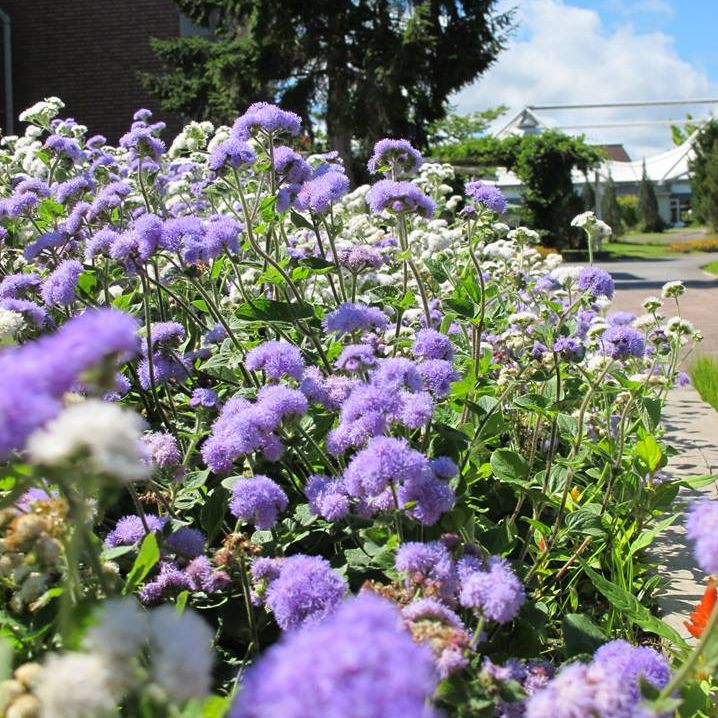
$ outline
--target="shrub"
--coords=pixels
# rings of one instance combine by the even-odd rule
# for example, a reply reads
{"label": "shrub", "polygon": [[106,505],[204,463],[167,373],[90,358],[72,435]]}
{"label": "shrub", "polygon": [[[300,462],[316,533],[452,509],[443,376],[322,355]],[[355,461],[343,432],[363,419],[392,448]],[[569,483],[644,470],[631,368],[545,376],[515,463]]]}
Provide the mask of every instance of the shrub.
{"label": "shrub", "polygon": [[718,359],[709,355],[704,355],[697,358],[692,365],[690,372],[692,382],[696,389],[704,400],[718,410]]}

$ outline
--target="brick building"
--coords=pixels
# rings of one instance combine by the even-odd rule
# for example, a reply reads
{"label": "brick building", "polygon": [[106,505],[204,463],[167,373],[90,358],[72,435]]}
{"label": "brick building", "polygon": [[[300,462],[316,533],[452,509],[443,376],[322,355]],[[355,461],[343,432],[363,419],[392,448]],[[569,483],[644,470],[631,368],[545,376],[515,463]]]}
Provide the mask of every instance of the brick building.
{"label": "brick building", "polygon": [[[3,63],[0,124],[4,133],[17,132],[17,115],[24,109],[47,96],[58,96],[67,104],[63,114],[89,127],[91,133],[102,133],[114,142],[130,125],[134,111],[140,107],[149,107],[168,123],[167,137],[171,137],[180,126],[180,119],[161,111],[157,101],[144,90],[138,77],[138,72],[158,69],[158,63],[149,44],[150,37],[169,38],[180,35],[183,25],[178,8],[171,0],[0,0],[3,50],[0,54]],[[11,113],[15,123],[8,121]]]}

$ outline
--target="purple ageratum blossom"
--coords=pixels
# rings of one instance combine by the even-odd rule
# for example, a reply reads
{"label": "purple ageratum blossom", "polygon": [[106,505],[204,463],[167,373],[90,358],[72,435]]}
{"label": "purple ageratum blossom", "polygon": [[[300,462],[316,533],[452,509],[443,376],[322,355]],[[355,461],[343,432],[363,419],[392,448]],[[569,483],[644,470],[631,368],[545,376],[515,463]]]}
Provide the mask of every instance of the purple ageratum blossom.
{"label": "purple ageratum blossom", "polygon": [[436,209],[435,202],[421,191],[415,184],[405,181],[398,182],[393,180],[383,179],[375,183],[366,194],[366,200],[371,211],[377,215],[385,211],[400,212],[415,212],[427,218],[433,217]]}
{"label": "purple ageratum blossom", "polygon": [[608,323],[613,326],[618,326],[629,325],[636,319],[636,315],[631,312],[618,311],[607,314],[606,319]]}
{"label": "purple ageratum blossom", "polygon": [[349,180],[346,175],[338,171],[329,171],[304,183],[298,191],[294,205],[301,211],[311,211],[321,214],[327,211],[333,203],[339,201],[347,192],[349,188]]}
{"label": "purple ageratum blossom", "polygon": [[66,219],[59,223],[58,230],[69,236],[74,236],[79,235],[79,238],[84,239],[86,235],[82,230],[86,216],[92,205],[87,202],[77,202]]}
{"label": "purple ageratum blossom", "polygon": [[79,277],[83,270],[81,263],[76,260],[64,260],[44,280],[41,289],[41,294],[46,306],[69,306],[75,301],[76,297],[75,291]]}
{"label": "purple ageratum blossom", "polygon": [[467,197],[475,203],[483,205],[488,209],[500,215],[505,213],[507,206],[507,201],[504,195],[497,187],[478,181],[472,181],[465,184],[465,189]]}
{"label": "purple ageratum blossom", "polygon": [[220,343],[228,337],[227,331],[221,323],[218,323],[206,333],[203,339],[206,344]]}
{"label": "purple ageratum blossom", "polygon": [[144,434],[143,441],[148,451],[150,460],[158,467],[163,468],[175,467],[182,463],[182,454],[178,446],[176,438],[172,434],[165,432],[149,432]]}
{"label": "purple ageratum blossom", "polygon": [[265,603],[272,612],[278,625],[284,630],[297,628],[309,620],[316,621],[329,615],[339,606],[348,589],[346,580],[335,571],[326,559],[318,556],[309,556],[298,554],[284,559],[280,564],[279,574],[269,585],[264,596]]}
{"label": "purple ageratum blossom", "polygon": [[301,391],[281,384],[264,386],[257,394],[257,401],[255,405],[255,421],[268,431],[277,427],[282,420],[293,415],[300,416],[306,413],[308,409],[308,404],[305,396]]}
{"label": "purple ageratum blossom", "polygon": [[145,158],[151,161],[158,162],[165,150],[164,142],[156,136],[155,131],[152,126],[145,126],[144,123],[134,123],[131,130],[122,136],[119,141],[119,145],[124,148],[130,150],[130,154],[133,159],[141,159]]}
{"label": "purple ageratum blossom", "polygon": [[425,456],[409,446],[404,439],[385,437],[372,437],[366,447],[357,453],[346,468],[344,475],[344,483],[349,494],[356,497],[376,496],[392,485],[396,485],[415,479],[429,471],[429,462]]}
{"label": "purple ageratum blossom", "polygon": [[349,499],[341,479],[332,479],[323,475],[314,475],[309,477],[305,487],[305,494],[309,502],[309,507],[311,512],[329,521],[335,521],[343,519],[348,515],[350,510]]}
{"label": "purple ageratum blossom", "polygon": [[86,175],[80,175],[55,185],[52,191],[55,198],[59,203],[64,204],[71,198],[89,191],[94,190],[96,184],[92,178]]}
{"label": "purple ageratum blossom", "polygon": [[613,298],[615,291],[615,285],[612,276],[606,271],[594,266],[583,267],[580,273],[577,282],[578,289],[589,294],[593,297],[605,296],[609,299]]}
{"label": "purple ageratum blossom", "polygon": [[346,602],[331,616],[300,631],[287,633],[281,641],[266,652],[245,674],[242,687],[229,714],[229,718],[266,718],[271,715],[286,718],[305,718],[310,715],[330,718],[438,718],[438,713],[428,704],[438,680],[429,649],[416,642],[406,630],[402,629],[399,614],[392,603],[369,593],[365,593]]}
{"label": "purple ageratum blossom", "polygon": [[[231,217],[220,215],[214,215],[209,217],[205,225],[205,246],[200,255],[200,260],[206,263],[219,256],[224,250],[236,254],[239,250],[239,236],[243,229],[243,225]],[[192,261],[185,250],[184,259],[188,262]]]}
{"label": "purple ageratum blossom", "polygon": [[454,354],[454,346],[450,339],[445,335],[433,329],[421,329],[416,334],[416,338],[412,348],[412,352],[415,357],[430,360],[444,360],[451,361]]}
{"label": "purple ageratum blossom", "polygon": [[408,514],[425,526],[434,525],[440,518],[442,514],[452,509],[455,502],[455,493],[449,485],[436,477],[433,473],[427,472],[401,485],[398,490],[397,495],[400,507],[405,509]]}
{"label": "purple ageratum blossom", "polygon": [[433,598],[420,598],[414,600],[402,609],[402,616],[406,621],[415,622],[426,620],[439,622],[462,631],[465,627],[460,617],[452,610],[443,603]]}
{"label": "purple ageratum blossom", "polygon": [[147,355],[138,363],[137,371],[141,387],[146,390],[150,389],[153,383],[156,385],[167,383],[172,381],[183,382],[188,378],[190,371],[190,364],[183,359],[179,359],[173,356],[166,356],[159,352],[152,352],[152,372],[150,372],[150,363]]}
{"label": "purple ageratum blossom", "polygon": [[42,281],[40,277],[37,273],[32,272],[28,273],[19,273],[7,275],[0,282],[0,299],[5,299],[10,298],[14,299],[24,297],[30,292],[34,291]]}
{"label": "purple ageratum blossom", "polygon": [[77,141],[75,139],[53,134],[48,137],[43,146],[56,154],[73,162],[80,162],[86,157]]}
{"label": "purple ageratum blossom", "polygon": [[207,388],[197,388],[192,391],[191,397],[188,403],[192,408],[200,407],[211,408],[217,406],[219,400],[216,392]]}
{"label": "purple ageratum blossom", "polygon": [[302,157],[299,153],[286,146],[276,146],[273,151],[274,168],[281,181],[294,185],[300,185],[306,181],[311,177],[312,171],[311,167]]}
{"label": "purple ageratum blossom", "polygon": [[38,197],[46,198],[50,196],[51,191],[47,183],[42,180],[32,178],[34,179],[24,179],[17,183],[14,188],[14,194],[32,193]]}
{"label": "purple ageratum blossom", "polygon": [[295,136],[299,134],[301,127],[301,117],[293,112],[283,110],[278,106],[265,102],[258,102],[252,104],[235,122],[232,128],[232,134],[241,140],[247,140],[256,132],[261,131],[272,135],[285,134]]}
{"label": "purple ageratum blossom", "polygon": [[399,572],[406,575],[410,584],[416,584],[423,587],[437,590],[442,597],[447,599],[453,596],[457,587],[456,568],[450,553],[444,544],[438,541],[424,543],[418,542],[407,542],[403,544],[397,553],[395,561],[395,569]]}
{"label": "purple ageratum blossom", "polygon": [[66,234],[60,231],[52,231],[40,235],[37,239],[26,246],[23,253],[25,259],[29,262],[37,258],[44,250],[57,248],[66,242],[68,238]]}
{"label": "purple ageratum blossom", "polygon": [[165,561],[161,563],[158,574],[151,580],[146,583],[139,592],[139,597],[141,602],[146,605],[153,605],[168,597],[176,595],[185,590],[192,590],[193,586],[192,577],[173,563]]}
{"label": "purple ageratum blossom", "polygon": [[516,617],[525,599],[525,592],[522,584],[505,559],[497,556],[491,556],[487,562],[487,570],[469,573],[462,581],[459,599],[462,606],[476,610],[488,619],[501,623],[508,623]]}
{"label": "purple ageratum blossom", "polygon": [[206,537],[201,531],[187,526],[183,526],[172,533],[164,542],[164,547],[184,558],[190,560],[204,553],[204,548]]}
{"label": "purple ageratum blossom", "polygon": [[687,515],[686,522],[687,537],[694,543],[694,555],[699,568],[709,575],[718,575],[718,501],[705,498],[693,503]]}
{"label": "purple ageratum blossom", "polygon": [[423,381],[415,363],[411,360],[401,357],[395,357],[381,360],[376,370],[371,373],[371,381],[373,385],[382,390],[393,392],[403,389],[413,392],[421,391],[423,387]]}
{"label": "purple ageratum blossom", "polygon": [[417,369],[422,378],[427,389],[436,399],[441,399],[445,398],[449,395],[451,388],[451,384],[461,378],[449,361],[436,359],[422,362],[417,365]]}
{"label": "purple ageratum blossom", "polygon": [[356,274],[363,270],[371,268],[377,269],[385,263],[385,259],[379,249],[363,244],[357,244],[337,248],[337,258],[340,264]]}
{"label": "purple ageratum blossom", "polygon": [[426,392],[422,392],[412,393],[403,391],[400,392],[401,402],[401,408],[398,418],[400,423],[411,429],[416,429],[427,425],[430,421],[433,415],[433,411],[434,407],[432,398],[430,394]]}
{"label": "purple ageratum blossom", "polygon": [[110,247],[119,239],[119,233],[110,228],[103,228],[94,233],[85,243],[85,257],[88,262],[100,255],[109,256]]}
{"label": "purple ageratum blossom", "polygon": [[691,386],[691,379],[689,375],[683,371],[679,371],[676,377],[676,381],[678,386],[682,387]]}
{"label": "purple ageratum blossom", "polygon": [[[132,545],[143,539],[146,534],[145,526],[140,516],[136,515],[127,515],[117,520],[113,530],[108,533],[105,539],[105,543],[109,546],[113,547],[125,545]],[[154,514],[145,513],[145,519],[148,529],[153,532],[158,532],[162,530],[169,520],[168,517],[160,517]]]}
{"label": "purple ageratum blossom", "polygon": [[362,372],[374,367],[377,362],[373,349],[370,345],[362,344],[354,344],[345,347],[335,362],[335,366],[339,369],[349,372]]}
{"label": "purple ageratum blossom", "polygon": [[304,362],[299,347],[285,341],[267,341],[253,348],[246,354],[245,366],[251,371],[263,371],[268,378],[277,380],[286,375],[298,381],[301,379],[304,369]]}
{"label": "purple ageratum blossom", "polygon": [[409,141],[404,139],[394,139],[386,138],[378,141],[374,147],[373,154],[366,165],[371,173],[382,172],[396,176],[413,175],[419,170],[423,162],[421,153],[413,147]]}
{"label": "purple ageratum blossom", "polygon": [[109,211],[120,206],[122,202],[131,192],[130,186],[124,182],[120,181],[116,181],[110,183],[101,189],[96,195],[92,203],[91,208],[88,214],[88,220],[93,221],[103,212]]}
{"label": "purple ageratum blossom", "polygon": [[235,517],[253,525],[258,529],[263,530],[269,529],[276,523],[279,513],[285,510],[288,504],[288,499],[286,494],[280,486],[266,476],[256,474],[254,477],[241,479],[232,486],[232,498],[229,505],[230,511]]}
{"label": "purple ageratum blossom", "polygon": [[634,702],[638,703],[641,698],[640,681],[645,680],[659,690],[666,686],[671,676],[671,670],[664,657],[655,649],[645,646],[634,647],[625,640],[615,640],[605,644],[598,649],[594,656],[594,663],[602,664],[622,675],[625,683]]}
{"label": "purple ageratum blossom", "polygon": [[641,358],[645,355],[645,343],[643,335],[634,328],[627,326],[611,326],[601,335],[600,339],[606,354],[611,357],[619,359],[632,357]]}
{"label": "purple ageratum blossom", "polygon": [[237,169],[245,165],[250,165],[254,163],[256,159],[256,153],[251,149],[247,143],[234,137],[230,137],[213,149],[209,156],[208,165],[209,169],[218,173],[226,169]]}
{"label": "purple ageratum blossom", "polygon": [[385,329],[388,324],[388,317],[380,309],[357,303],[343,303],[335,310],[329,313],[324,317],[323,324],[325,331],[339,335],[359,331],[363,332]]}
{"label": "purple ageratum blossom", "polygon": [[578,362],[582,360],[585,354],[585,349],[580,340],[570,337],[561,337],[554,342],[553,351],[560,355],[564,360],[571,362]]}
{"label": "purple ageratum blossom", "polygon": [[201,591],[209,595],[222,590],[231,584],[231,579],[225,571],[217,570],[206,556],[202,555],[190,561],[184,570],[185,575],[189,581],[192,590],[197,591]]}
{"label": "purple ageratum blossom", "polygon": [[[185,333],[184,327],[179,322],[169,321],[164,322],[154,322],[151,326],[151,343],[153,348],[169,346],[176,346],[184,339]],[[146,354],[146,344],[143,350]]]}

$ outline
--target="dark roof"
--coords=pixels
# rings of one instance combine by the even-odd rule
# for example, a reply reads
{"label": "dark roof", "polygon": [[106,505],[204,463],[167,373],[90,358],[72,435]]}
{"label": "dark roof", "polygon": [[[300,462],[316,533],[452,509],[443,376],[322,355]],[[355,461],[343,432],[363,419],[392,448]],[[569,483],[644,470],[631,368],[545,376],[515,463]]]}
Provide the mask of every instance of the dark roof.
{"label": "dark roof", "polygon": [[606,152],[609,160],[621,162],[629,162],[631,161],[630,157],[622,144],[604,144],[599,147]]}

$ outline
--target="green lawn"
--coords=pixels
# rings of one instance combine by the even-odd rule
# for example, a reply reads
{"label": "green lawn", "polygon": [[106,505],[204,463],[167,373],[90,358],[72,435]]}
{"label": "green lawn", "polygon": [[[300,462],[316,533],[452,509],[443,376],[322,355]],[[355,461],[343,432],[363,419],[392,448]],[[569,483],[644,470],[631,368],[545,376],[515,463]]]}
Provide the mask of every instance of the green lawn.
{"label": "green lawn", "polygon": [[620,237],[619,241],[631,243],[652,244],[671,244],[677,242],[702,240],[708,238],[709,234],[708,230],[704,227],[685,227],[681,228],[670,228],[660,233],[652,233],[642,232],[635,230],[630,230]]}
{"label": "green lawn", "polygon": [[718,358],[706,355],[697,358],[693,364],[690,371],[692,383],[703,399],[718,410]]}
{"label": "green lawn", "polygon": [[665,245],[657,244],[642,243],[630,241],[615,241],[613,242],[604,242],[602,252],[612,259],[630,258],[649,259],[676,256],[676,253],[669,250]]}
{"label": "green lawn", "polygon": [[704,265],[700,268],[712,274],[718,275],[718,260],[715,260]]}

